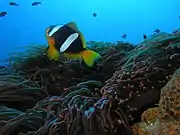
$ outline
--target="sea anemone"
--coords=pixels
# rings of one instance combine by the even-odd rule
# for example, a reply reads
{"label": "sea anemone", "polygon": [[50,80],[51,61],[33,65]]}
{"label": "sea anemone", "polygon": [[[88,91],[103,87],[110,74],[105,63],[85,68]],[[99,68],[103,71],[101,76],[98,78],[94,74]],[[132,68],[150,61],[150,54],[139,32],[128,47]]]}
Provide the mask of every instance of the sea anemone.
{"label": "sea anemone", "polygon": [[[8,61],[9,63],[7,67],[1,69],[2,77],[0,77],[2,84],[0,87],[0,98],[2,105],[0,112],[0,135],[6,135],[34,135],[39,134],[56,135],[60,134],[65,135],[133,135],[131,126],[135,123],[140,121],[140,117],[144,110],[155,106],[159,102],[161,90],[171,78],[172,74],[179,68],[180,64],[179,57],[180,49],[179,47],[180,37],[164,33],[160,33],[151,37],[140,44],[135,46],[129,43],[120,42],[108,44],[107,43],[90,41],[91,49],[96,51],[101,54],[102,59],[98,60],[95,68],[89,68],[85,66],[79,61],[69,60],[61,54],[58,61],[54,62],[47,59],[46,54],[46,45],[29,46],[22,52],[15,53],[10,55]],[[144,126],[149,132],[159,131],[160,124],[158,120],[151,126]],[[23,102],[25,104],[19,104]]]}

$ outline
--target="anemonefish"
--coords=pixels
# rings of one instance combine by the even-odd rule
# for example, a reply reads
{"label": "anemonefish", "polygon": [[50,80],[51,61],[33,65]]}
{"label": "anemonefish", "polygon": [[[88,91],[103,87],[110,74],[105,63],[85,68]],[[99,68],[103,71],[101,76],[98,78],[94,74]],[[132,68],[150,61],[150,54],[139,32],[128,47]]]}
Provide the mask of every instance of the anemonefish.
{"label": "anemonefish", "polygon": [[77,26],[74,22],[70,22],[70,23],[63,25],[52,25],[46,29],[46,38],[48,43],[47,56],[50,60],[52,60],[57,61],[59,57],[59,53],[63,53],[67,58],[74,59],[83,59],[83,60],[87,66],[92,67],[94,66],[96,60],[102,57],[97,53],[91,50],[87,49],[86,43],[83,35],[79,30]]}

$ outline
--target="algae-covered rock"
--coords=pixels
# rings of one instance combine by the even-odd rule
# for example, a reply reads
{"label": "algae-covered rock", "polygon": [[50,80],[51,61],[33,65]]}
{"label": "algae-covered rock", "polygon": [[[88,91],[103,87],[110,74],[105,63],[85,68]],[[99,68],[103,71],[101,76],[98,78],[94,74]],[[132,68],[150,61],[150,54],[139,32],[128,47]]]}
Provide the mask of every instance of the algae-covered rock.
{"label": "algae-covered rock", "polygon": [[[141,118],[142,122],[133,126],[135,132],[133,133],[136,135],[145,135],[179,135],[180,133],[180,69],[178,69],[173,75],[170,81],[165,85],[161,91],[161,97],[159,102],[159,106],[155,108],[151,108],[146,111],[143,113]],[[158,120],[158,124],[157,122]]]}
{"label": "algae-covered rock", "polygon": [[147,123],[143,122],[135,125],[133,130],[133,135],[179,135],[180,133],[180,123],[177,121],[161,121],[161,122],[157,120],[153,123]]}
{"label": "algae-covered rock", "polygon": [[159,105],[162,110],[163,110],[175,119],[175,120],[180,121],[180,69],[175,72],[175,73],[172,77],[172,78],[168,83],[162,90],[161,95],[160,105]]}

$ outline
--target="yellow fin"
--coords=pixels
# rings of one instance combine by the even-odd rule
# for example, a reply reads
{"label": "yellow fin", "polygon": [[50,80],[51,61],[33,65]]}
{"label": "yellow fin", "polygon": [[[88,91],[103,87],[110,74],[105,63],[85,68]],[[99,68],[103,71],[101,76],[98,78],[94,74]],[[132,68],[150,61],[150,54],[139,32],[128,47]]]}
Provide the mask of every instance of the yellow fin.
{"label": "yellow fin", "polygon": [[49,47],[47,51],[47,58],[48,56],[49,60],[52,60],[57,61],[59,58],[59,52],[57,51],[58,50],[53,47]]}
{"label": "yellow fin", "polygon": [[55,43],[55,42],[54,38],[47,36],[46,37],[47,41],[49,46],[52,48],[54,47]]}
{"label": "yellow fin", "polygon": [[81,55],[86,65],[90,67],[93,67],[96,60],[101,57],[99,54],[91,50],[85,50],[81,52]]}
{"label": "yellow fin", "polygon": [[79,30],[75,22],[70,22],[67,24],[65,24],[77,32],[79,32]]}

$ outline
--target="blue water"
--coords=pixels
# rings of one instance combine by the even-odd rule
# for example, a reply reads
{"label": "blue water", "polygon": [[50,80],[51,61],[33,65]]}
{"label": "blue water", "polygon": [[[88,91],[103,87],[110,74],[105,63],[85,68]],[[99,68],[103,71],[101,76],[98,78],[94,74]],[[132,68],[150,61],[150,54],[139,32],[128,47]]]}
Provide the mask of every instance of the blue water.
{"label": "blue water", "polygon": [[[64,24],[72,21],[76,22],[81,32],[84,34],[86,41],[92,40],[99,41],[106,41],[115,42],[119,40],[127,41],[136,44],[140,43],[143,39],[141,34],[153,34],[154,29],[158,28],[162,31],[167,32],[171,32],[175,29],[180,27],[180,19],[178,18],[180,15],[180,0],[42,0],[42,4],[34,7],[31,6],[32,0],[14,0],[13,2],[20,4],[19,8],[9,5],[9,0],[0,0],[0,12],[4,11],[8,12],[8,15],[0,18],[0,42],[1,48],[0,59],[6,58],[8,52],[13,52],[15,47],[24,46],[33,43],[42,44],[46,43],[45,34],[45,28],[53,24]],[[121,37],[123,33],[127,34],[127,40],[121,38]],[[97,12],[97,17],[93,17],[93,12]]]}

